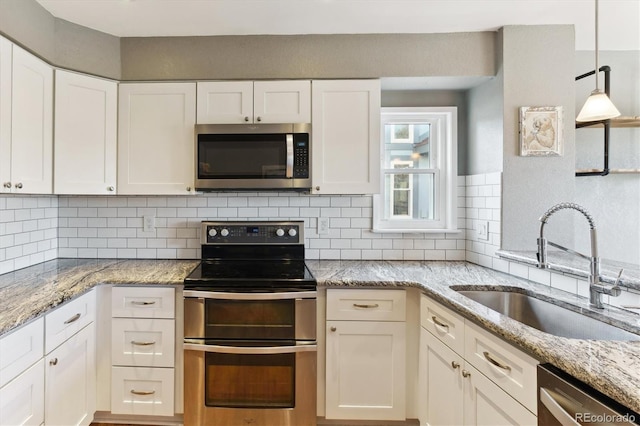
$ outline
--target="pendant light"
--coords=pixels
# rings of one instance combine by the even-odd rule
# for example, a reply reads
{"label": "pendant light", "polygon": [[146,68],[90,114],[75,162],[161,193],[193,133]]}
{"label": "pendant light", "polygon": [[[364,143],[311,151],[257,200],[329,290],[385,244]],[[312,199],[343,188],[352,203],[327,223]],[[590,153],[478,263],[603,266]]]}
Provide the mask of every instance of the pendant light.
{"label": "pendant light", "polygon": [[595,89],[587,99],[576,119],[577,122],[586,122],[606,120],[612,118],[620,116],[620,113],[605,92],[599,89],[599,61],[598,38],[598,0],[595,0],[595,71],[596,85]]}

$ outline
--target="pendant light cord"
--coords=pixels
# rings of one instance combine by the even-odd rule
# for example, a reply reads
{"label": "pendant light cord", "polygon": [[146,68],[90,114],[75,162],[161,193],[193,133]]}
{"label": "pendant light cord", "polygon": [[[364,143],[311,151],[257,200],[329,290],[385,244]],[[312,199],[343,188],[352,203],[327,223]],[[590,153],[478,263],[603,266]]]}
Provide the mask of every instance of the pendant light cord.
{"label": "pendant light cord", "polygon": [[595,66],[596,88],[595,86],[596,91],[599,91],[599,54],[598,35],[599,31],[598,26],[598,0],[595,0]]}

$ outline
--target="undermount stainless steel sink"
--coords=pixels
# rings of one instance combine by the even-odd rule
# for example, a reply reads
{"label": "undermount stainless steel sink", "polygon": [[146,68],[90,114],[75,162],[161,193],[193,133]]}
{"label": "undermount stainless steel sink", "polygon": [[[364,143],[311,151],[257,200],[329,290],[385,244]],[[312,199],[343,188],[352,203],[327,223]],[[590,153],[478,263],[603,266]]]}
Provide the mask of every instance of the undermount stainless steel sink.
{"label": "undermount stainless steel sink", "polygon": [[513,291],[489,290],[455,290],[459,293],[489,308],[524,324],[550,334],[562,337],[581,339],[629,341],[640,340],[640,335],[635,334],[555,304],[521,293]]}

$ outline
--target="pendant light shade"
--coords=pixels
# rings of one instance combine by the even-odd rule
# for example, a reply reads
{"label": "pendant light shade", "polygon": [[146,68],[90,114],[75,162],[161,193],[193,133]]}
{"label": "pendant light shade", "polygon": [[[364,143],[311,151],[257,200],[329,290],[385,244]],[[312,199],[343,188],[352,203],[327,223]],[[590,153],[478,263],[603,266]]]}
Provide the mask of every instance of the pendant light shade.
{"label": "pendant light shade", "polygon": [[605,120],[620,116],[620,113],[614,105],[606,93],[599,89],[599,60],[598,37],[598,0],[595,0],[595,72],[596,84],[595,89],[587,99],[576,120],[578,122],[585,122]]}

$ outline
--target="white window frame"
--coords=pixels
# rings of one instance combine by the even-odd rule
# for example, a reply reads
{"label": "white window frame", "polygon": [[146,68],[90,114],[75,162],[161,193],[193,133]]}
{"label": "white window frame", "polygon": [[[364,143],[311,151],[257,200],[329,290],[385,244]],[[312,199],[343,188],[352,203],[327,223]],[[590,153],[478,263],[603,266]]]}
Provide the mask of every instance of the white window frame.
{"label": "white window frame", "polygon": [[[390,192],[394,193],[397,191],[404,191],[408,192],[408,211],[411,212],[413,211],[413,181],[414,180],[410,179],[408,188],[398,189],[400,188],[395,188],[395,179],[396,173],[391,176]],[[396,219],[402,218],[406,219],[411,217],[407,215],[397,215],[393,213],[394,200],[393,194],[390,194],[389,201],[390,214],[391,218]],[[413,166],[414,161],[397,161],[393,163],[395,170],[395,166],[402,165]],[[401,170],[410,170],[412,169],[398,168],[396,169]],[[410,174],[408,173],[402,173],[405,174]]]}
{"label": "white window frame", "polygon": [[[452,232],[459,232],[457,225],[457,107],[394,107],[392,108],[381,108],[381,149],[380,153],[381,165],[380,193],[373,196],[373,232],[380,232],[441,233]],[[402,173],[417,174],[425,173],[434,175],[434,201],[435,207],[433,220],[416,219],[384,218],[385,181],[387,175],[400,172]],[[413,123],[431,123],[431,140],[430,155],[432,156],[431,169],[388,169],[384,163],[385,155],[384,126],[388,125]]]}

